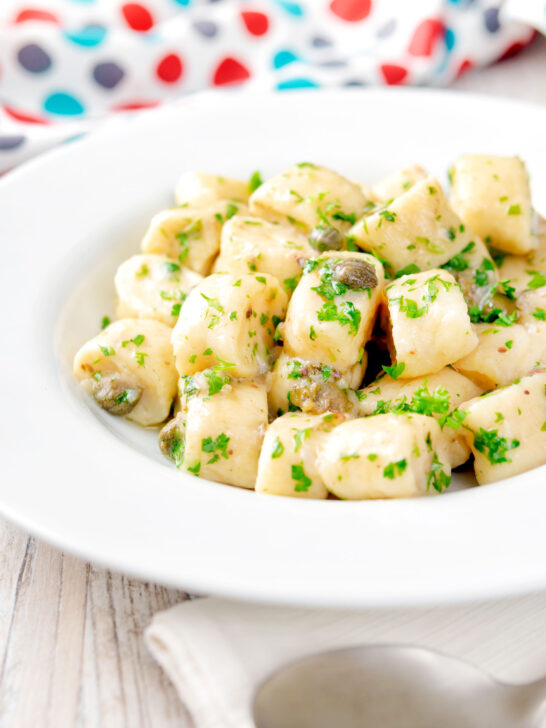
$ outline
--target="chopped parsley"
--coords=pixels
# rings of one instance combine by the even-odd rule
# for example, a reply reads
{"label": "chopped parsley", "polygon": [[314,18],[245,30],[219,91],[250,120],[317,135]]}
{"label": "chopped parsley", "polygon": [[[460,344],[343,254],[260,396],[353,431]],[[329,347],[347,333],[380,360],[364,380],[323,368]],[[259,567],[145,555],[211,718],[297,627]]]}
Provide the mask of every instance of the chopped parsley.
{"label": "chopped parsley", "polygon": [[229,459],[229,454],[227,453],[227,449],[230,439],[225,433],[220,433],[216,439],[209,437],[202,439],[202,451],[213,455],[207,462],[207,464],[213,464],[218,461],[221,457],[225,459]]}
{"label": "chopped parsley", "polygon": [[145,341],[145,336],[141,334],[138,334],[137,336],[132,339],[122,341],[122,347],[124,348],[126,347],[131,343],[138,347]]}
{"label": "chopped parsley", "polygon": [[300,430],[296,429],[294,436],[294,452],[297,453],[301,448],[303,444],[304,440],[308,439],[312,432],[312,428],[305,428]]}
{"label": "chopped parsley", "polygon": [[507,215],[517,215],[521,214],[521,208],[519,204],[514,204],[509,207]]}
{"label": "chopped parsley", "polygon": [[249,188],[249,192],[252,193],[262,185],[263,181],[261,175],[259,171],[254,171],[250,178],[248,186]]}
{"label": "chopped parsley", "polygon": [[398,377],[402,374],[405,369],[405,362],[399,362],[391,366],[382,365],[382,369],[394,379],[398,379]]}
{"label": "chopped parsley", "polygon": [[384,468],[383,473],[383,477],[390,479],[394,479],[394,478],[403,474],[407,467],[407,463],[406,459],[402,459],[399,461],[390,463]]}
{"label": "chopped parsley", "polygon": [[477,433],[474,433],[474,447],[481,453],[485,454],[492,465],[513,462],[505,456],[509,450],[519,447],[520,443],[517,439],[509,440],[499,435],[497,430],[485,430],[482,426]]}
{"label": "chopped parsley", "polygon": [[282,443],[278,437],[277,437],[274,444],[273,448],[271,452],[271,458],[273,459],[277,459],[281,457],[284,452],[284,447]]}
{"label": "chopped parsley", "polygon": [[357,334],[361,321],[361,314],[359,310],[355,308],[354,304],[349,301],[344,301],[337,305],[333,302],[327,301],[317,313],[317,317],[319,321],[336,321],[342,326],[349,326],[349,334],[353,336]]}
{"label": "chopped parsley", "polygon": [[115,355],[115,350],[110,346],[105,346],[99,345],[99,347],[105,357],[107,357]]}
{"label": "chopped parsley", "polygon": [[289,278],[284,279],[283,286],[287,291],[292,292],[294,291],[301,277],[300,275],[296,275]]}
{"label": "chopped parsley", "polygon": [[443,470],[444,466],[439,460],[437,453],[434,452],[430,471],[429,472],[427,480],[427,490],[431,485],[438,493],[442,493],[451,483],[451,476],[449,475]]}
{"label": "chopped parsley", "polygon": [[111,319],[107,316],[103,316],[101,320],[101,330],[103,330],[111,323]]}
{"label": "chopped parsley", "polygon": [[145,358],[148,357],[148,354],[144,352],[135,352],[135,358],[139,366],[145,367]]}
{"label": "chopped parsley", "polygon": [[183,263],[187,259],[189,252],[189,245],[191,240],[200,237],[202,226],[202,222],[200,218],[191,222],[186,228],[175,235],[180,245],[180,251],[178,257],[179,262]]}
{"label": "chopped parsley", "polygon": [[542,273],[535,271],[526,271],[528,275],[533,276],[529,282],[527,287],[531,289],[536,289],[546,285],[546,276]]}
{"label": "chopped parsley", "polygon": [[291,475],[292,479],[296,484],[294,487],[294,491],[299,492],[307,492],[312,485],[312,481],[305,473],[303,465],[291,465]]}
{"label": "chopped parsley", "polygon": [[197,461],[193,466],[189,466],[188,465],[187,470],[196,476],[199,476],[201,466],[201,462]]}
{"label": "chopped parsley", "polygon": [[447,414],[440,418],[440,424],[441,428],[448,427],[452,429],[459,429],[462,425],[463,422],[466,417],[467,413],[465,410],[455,409],[453,411]]}

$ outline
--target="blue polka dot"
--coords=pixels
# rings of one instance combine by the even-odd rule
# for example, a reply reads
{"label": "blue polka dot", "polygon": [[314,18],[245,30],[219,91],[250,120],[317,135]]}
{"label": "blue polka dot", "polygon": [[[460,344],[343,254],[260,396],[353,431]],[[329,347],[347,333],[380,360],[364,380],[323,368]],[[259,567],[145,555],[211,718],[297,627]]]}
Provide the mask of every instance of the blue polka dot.
{"label": "blue polka dot", "polygon": [[191,3],[191,0],[174,0],[175,3],[184,7],[188,7]]}
{"label": "blue polka dot", "polygon": [[310,79],[304,78],[296,78],[283,81],[277,84],[277,89],[280,90],[300,89],[307,88],[316,88],[320,85]]}
{"label": "blue polka dot", "polygon": [[445,44],[448,51],[451,51],[454,47],[456,43],[456,39],[454,31],[450,28],[446,28],[445,33]]}
{"label": "blue polka dot", "polygon": [[45,100],[43,105],[45,110],[50,113],[65,116],[72,116],[81,114],[85,110],[82,104],[76,97],[64,92],[56,92],[49,95]]}
{"label": "blue polka dot", "polygon": [[65,31],[64,34],[66,38],[80,46],[87,47],[94,47],[102,43],[106,35],[107,31],[104,26],[96,25],[86,25],[81,30],[72,32]]}
{"label": "blue polka dot", "polygon": [[291,51],[286,49],[284,49],[276,53],[273,59],[273,68],[277,69],[281,68],[291,63],[299,60],[298,56]]}
{"label": "blue polka dot", "polygon": [[297,3],[286,0],[276,0],[277,5],[288,13],[296,17],[302,17],[304,14],[304,8]]}

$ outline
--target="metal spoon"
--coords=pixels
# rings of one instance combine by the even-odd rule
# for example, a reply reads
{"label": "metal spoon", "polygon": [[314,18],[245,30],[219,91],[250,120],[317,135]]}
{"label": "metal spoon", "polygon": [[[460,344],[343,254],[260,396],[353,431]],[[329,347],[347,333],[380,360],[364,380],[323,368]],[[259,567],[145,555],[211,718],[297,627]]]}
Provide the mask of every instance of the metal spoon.
{"label": "metal spoon", "polygon": [[255,696],[253,711],[256,728],[536,728],[546,725],[546,678],[526,685],[509,685],[497,681],[479,669],[462,661],[424,648],[400,646],[362,646],[323,653],[300,660],[282,668],[261,685]]}

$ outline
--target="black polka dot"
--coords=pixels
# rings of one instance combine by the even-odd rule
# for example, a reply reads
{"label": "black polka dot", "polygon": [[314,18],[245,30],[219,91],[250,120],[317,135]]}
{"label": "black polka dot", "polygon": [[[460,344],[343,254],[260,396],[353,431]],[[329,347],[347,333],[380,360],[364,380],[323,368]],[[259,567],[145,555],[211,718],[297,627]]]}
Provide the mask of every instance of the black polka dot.
{"label": "black polka dot", "polygon": [[25,70],[34,73],[40,73],[48,70],[52,62],[50,57],[41,47],[36,44],[29,44],[22,47],[18,52],[17,57],[20,64]]}
{"label": "black polka dot", "polygon": [[499,8],[495,7],[489,7],[484,12],[484,21],[486,29],[491,33],[495,33],[500,29],[499,12]]}
{"label": "black polka dot", "polygon": [[3,151],[13,150],[22,145],[26,138],[22,135],[0,135],[0,150]]}
{"label": "black polka dot", "polygon": [[316,48],[321,48],[330,47],[333,43],[328,39],[321,36],[314,36],[311,41],[311,45]]}
{"label": "black polka dot", "polygon": [[218,27],[214,22],[210,21],[202,20],[193,22],[193,28],[201,35],[207,38],[211,38],[216,36],[218,32]]}
{"label": "black polka dot", "polygon": [[397,22],[395,18],[391,18],[391,19],[377,30],[376,35],[379,38],[384,38],[388,37],[393,34],[397,26]]}
{"label": "black polka dot", "polygon": [[97,84],[107,89],[111,89],[118,85],[123,78],[125,74],[124,70],[117,64],[113,62],[104,62],[96,65],[93,70],[93,77]]}

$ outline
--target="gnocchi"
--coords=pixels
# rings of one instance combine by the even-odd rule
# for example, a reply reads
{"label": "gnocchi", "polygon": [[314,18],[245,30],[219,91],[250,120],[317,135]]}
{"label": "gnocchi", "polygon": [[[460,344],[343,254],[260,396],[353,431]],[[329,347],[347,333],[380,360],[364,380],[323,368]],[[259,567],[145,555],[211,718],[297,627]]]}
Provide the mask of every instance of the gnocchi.
{"label": "gnocchi", "polygon": [[175,206],[155,214],[143,236],[140,251],[120,265],[115,275],[116,321],[104,316],[101,329],[74,354],[74,374],[84,391],[102,411],[157,430],[160,450],[180,472],[268,495],[312,499],[386,499],[443,493],[450,486],[452,469],[473,467],[478,484],[492,483],[546,463],[546,222],[533,211],[527,171],[519,158],[465,154],[450,167],[451,195],[449,201],[438,179],[413,163],[380,179],[357,183],[326,167],[303,161],[264,181],[258,171],[246,180],[187,170],[175,184]]}

